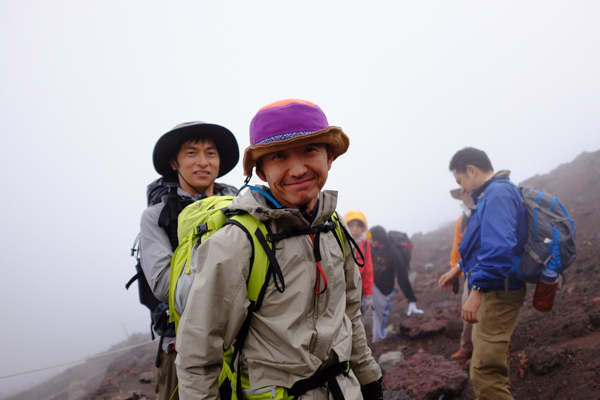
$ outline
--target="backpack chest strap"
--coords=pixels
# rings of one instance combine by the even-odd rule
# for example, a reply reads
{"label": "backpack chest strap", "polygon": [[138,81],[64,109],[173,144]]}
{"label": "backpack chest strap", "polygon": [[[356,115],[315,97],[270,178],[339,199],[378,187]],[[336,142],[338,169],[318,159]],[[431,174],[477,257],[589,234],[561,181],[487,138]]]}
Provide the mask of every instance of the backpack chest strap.
{"label": "backpack chest strap", "polygon": [[324,224],[304,229],[299,229],[295,228],[281,232],[277,234],[269,234],[267,238],[269,241],[274,242],[280,241],[291,237],[309,235],[311,238],[313,245],[313,251],[316,262],[320,262],[322,258],[320,250],[320,236],[322,232],[326,233],[332,231],[337,227],[336,223],[332,221],[329,221]]}

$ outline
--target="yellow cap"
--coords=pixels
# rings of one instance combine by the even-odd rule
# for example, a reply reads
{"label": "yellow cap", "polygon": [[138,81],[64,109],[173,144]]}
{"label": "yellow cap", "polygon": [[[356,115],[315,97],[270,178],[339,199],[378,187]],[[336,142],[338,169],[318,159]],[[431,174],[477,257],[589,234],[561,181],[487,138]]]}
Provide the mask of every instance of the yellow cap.
{"label": "yellow cap", "polygon": [[[347,223],[348,223],[353,220],[358,220],[364,223],[366,229],[368,228],[368,226],[366,218],[362,212],[356,210],[352,210],[347,213],[344,218],[346,222]],[[366,233],[366,238],[370,240],[371,236],[370,231],[367,230]]]}
{"label": "yellow cap", "polygon": [[364,223],[366,229],[368,226],[366,218],[362,212],[356,210],[352,210],[347,213],[344,218],[346,222],[347,223],[348,223],[353,220],[358,220]]}

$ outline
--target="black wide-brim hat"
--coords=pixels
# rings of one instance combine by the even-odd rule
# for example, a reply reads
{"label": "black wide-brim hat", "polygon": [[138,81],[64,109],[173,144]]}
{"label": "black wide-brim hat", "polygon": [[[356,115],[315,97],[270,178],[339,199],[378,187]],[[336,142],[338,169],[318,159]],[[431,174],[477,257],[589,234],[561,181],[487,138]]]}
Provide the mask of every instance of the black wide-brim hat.
{"label": "black wide-brim hat", "polygon": [[220,162],[219,172],[217,178],[223,176],[229,172],[235,167],[239,160],[239,149],[237,141],[233,133],[226,128],[219,125],[196,121],[178,125],[160,137],[154,148],[153,155],[153,162],[156,172],[166,178],[177,179],[177,172],[171,168],[171,159],[176,156],[181,148],[182,144],[188,141],[204,138],[212,139],[216,146],[219,154]]}

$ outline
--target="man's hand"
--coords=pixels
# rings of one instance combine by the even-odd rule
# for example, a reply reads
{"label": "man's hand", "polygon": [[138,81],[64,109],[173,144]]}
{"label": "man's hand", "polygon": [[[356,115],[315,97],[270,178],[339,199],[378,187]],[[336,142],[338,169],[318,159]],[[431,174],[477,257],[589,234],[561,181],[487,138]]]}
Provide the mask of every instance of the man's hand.
{"label": "man's hand", "polygon": [[482,293],[476,290],[472,290],[469,296],[462,309],[461,317],[467,322],[472,323],[477,323],[479,322],[477,318],[477,313],[482,301]]}
{"label": "man's hand", "polygon": [[452,288],[452,283],[459,277],[461,273],[461,269],[457,267],[455,267],[443,275],[440,279],[438,283],[439,287],[444,290],[451,290]]}

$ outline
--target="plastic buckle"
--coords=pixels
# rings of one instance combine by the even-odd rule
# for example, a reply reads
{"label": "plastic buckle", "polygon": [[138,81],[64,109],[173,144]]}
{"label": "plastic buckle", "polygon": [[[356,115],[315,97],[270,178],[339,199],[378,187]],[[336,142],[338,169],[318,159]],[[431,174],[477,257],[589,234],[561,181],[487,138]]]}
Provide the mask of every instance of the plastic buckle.
{"label": "plastic buckle", "polygon": [[206,222],[205,224],[196,226],[196,230],[197,230],[196,236],[199,237],[208,232],[209,231]]}

